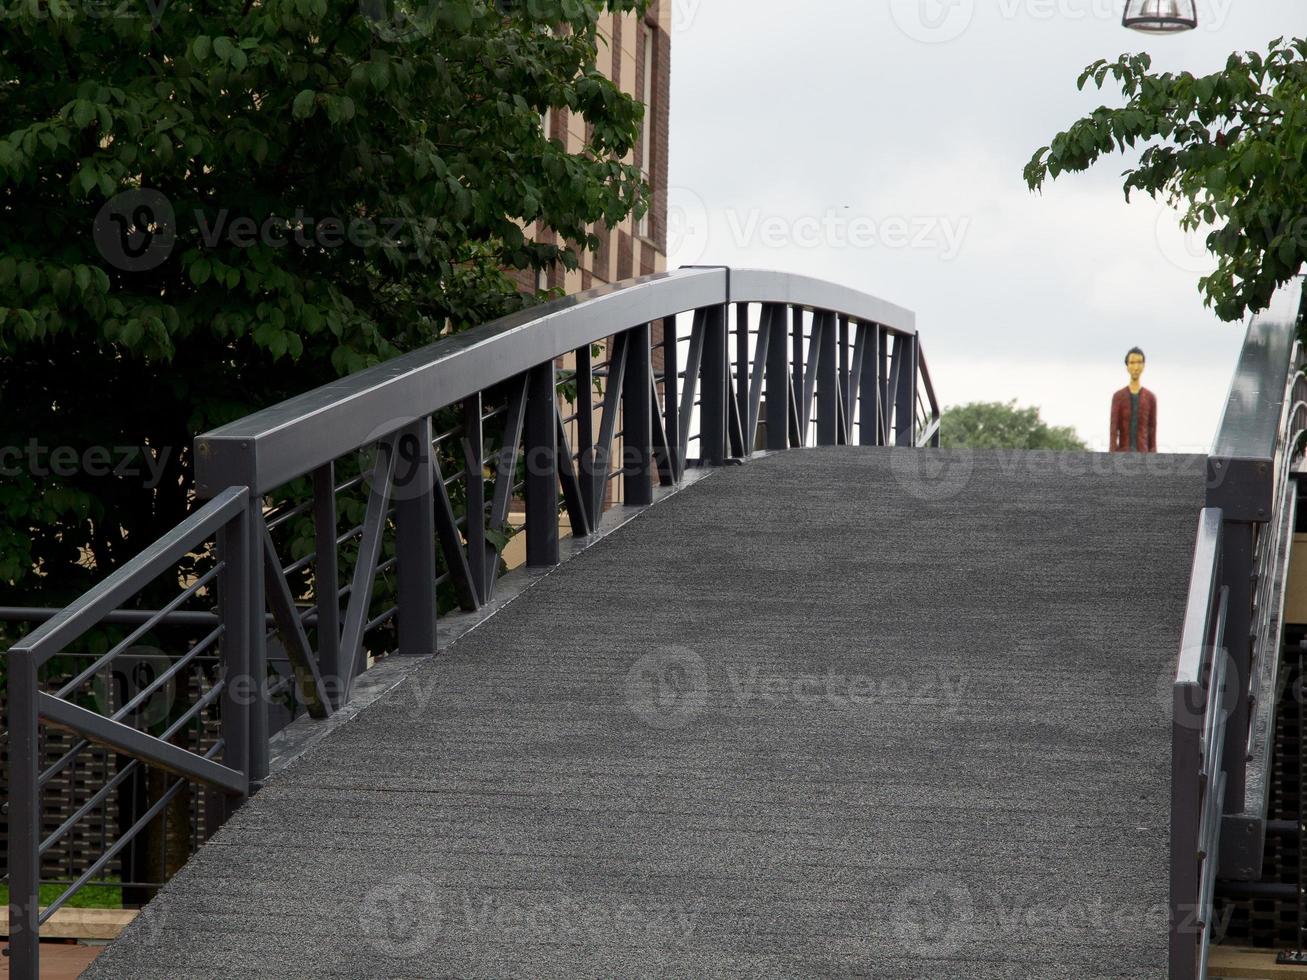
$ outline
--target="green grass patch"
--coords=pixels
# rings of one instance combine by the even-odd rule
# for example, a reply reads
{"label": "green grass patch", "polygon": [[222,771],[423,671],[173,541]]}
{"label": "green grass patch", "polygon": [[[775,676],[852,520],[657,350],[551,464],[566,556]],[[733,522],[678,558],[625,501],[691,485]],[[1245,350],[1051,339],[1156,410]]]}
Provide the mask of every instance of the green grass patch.
{"label": "green grass patch", "polygon": [[[111,883],[89,883],[76,892],[63,907],[68,908],[83,908],[122,909],[122,894],[120,885]],[[68,886],[59,884],[42,884],[40,888],[40,903],[43,907],[49,905],[63,894]],[[9,902],[9,888],[7,884],[0,884],[0,906],[7,906]]]}

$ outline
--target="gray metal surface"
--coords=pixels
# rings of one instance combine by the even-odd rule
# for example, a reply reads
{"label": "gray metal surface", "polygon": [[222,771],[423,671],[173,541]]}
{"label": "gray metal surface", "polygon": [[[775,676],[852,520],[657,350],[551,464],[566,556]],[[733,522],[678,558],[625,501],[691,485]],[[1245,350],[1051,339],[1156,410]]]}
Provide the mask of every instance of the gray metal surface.
{"label": "gray metal surface", "polygon": [[1227,520],[1263,521],[1270,520],[1277,465],[1287,424],[1291,398],[1290,381],[1300,368],[1300,359],[1295,353],[1302,299],[1303,279],[1296,279],[1276,292],[1268,309],[1251,319],[1211,452],[1208,504],[1224,508]]}
{"label": "gray metal surface", "polygon": [[884,978],[1156,978],[1165,974],[1170,705],[1196,518],[1205,493],[1201,458],[831,448],[778,454],[726,469],[666,500],[552,573],[270,779],[89,970],[88,977],[869,975]]}
{"label": "gray metal surface", "polygon": [[724,311],[729,302],[786,302],[801,308],[839,312],[878,324],[896,334],[916,336],[915,317],[909,310],[834,283],[785,273],[717,268],[689,268],[600,287],[516,313],[330,383],[202,435],[196,439],[196,480],[200,496],[210,496],[233,482],[244,482],[262,493],[325,463],[402,425],[576,349],[606,339],[612,332],[710,306]]}

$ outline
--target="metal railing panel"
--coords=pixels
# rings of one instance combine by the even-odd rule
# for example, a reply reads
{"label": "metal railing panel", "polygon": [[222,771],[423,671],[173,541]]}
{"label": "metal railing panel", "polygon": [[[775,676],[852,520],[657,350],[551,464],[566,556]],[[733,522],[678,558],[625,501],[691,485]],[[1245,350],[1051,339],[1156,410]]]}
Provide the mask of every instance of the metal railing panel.
{"label": "metal railing panel", "polygon": [[67,607],[61,610],[10,648],[10,655],[30,655],[39,666],[87,629],[97,624],[104,615],[114,610],[137,592],[141,583],[150,581],[162,571],[186,556],[196,541],[209,537],[245,507],[249,492],[243,487],[228,487],[200,509]]}
{"label": "metal railing panel", "polygon": [[1169,896],[1169,975],[1172,980],[1198,980],[1208,938],[1210,887],[1205,884],[1214,875],[1220,828],[1219,796],[1224,790],[1221,765],[1225,706],[1220,695],[1226,683],[1226,656],[1222,645],[1228,595],[1221,580],[1224,524],[1221,510],[1207,507],[1200,513],[1172,698],[1172,761]]}
{"label": "metal railing panel", "polygon": [[[248,687],[245,653],[247,602],[240,601],[249,557],[239,545],[248,524],[249,491],[240,486],[228,488],[63,610],[57,612],[8,651],[7,719],[10,764],[8,865],[11,976],[33,980],[39,973],[39,925],[120,854],[189,782],[218,792],[208,816],[219,821],[227,811],[225,800],[248,795],[249,697],[232,698],[227,692],[233,679]],[[116,839],[105,836],[105,849],[44,912],[40,907],[42,856],[78,823],[109,803],[109,793],[144,766],[171,774],[178,780]],[[202,596],[208,601],[218,595],[216,625],[134,696],[128,693],[116,711],[112,694],[104,713],[72,702],[85,685],[107,670],[156,624],[165,624],[183,602]],[[187,571],[171,584],[181,597],[152,612],[84,670],[72,669],[72,681],[42,680],[42,668],[65,670],[54,658],[147,589],[184,564]],[[47,775],[70,764],[93,744],[130,758],[51,835],[42,836],[42,794]],[[215,644],[220,642],[219,677],[159,736],[129,723],[143,703],[190,668]],[[223,698],[218,739],[205,750],[192,750],[171,740],[184,728],[204,723],[200,713],[216,705]],[[43,774],[41,727],[68,731],[78,737],[75,746]],[[188,560],[208,552],[213,564],[208,571],[196,571]]]}
{"label": "metal railing panel", "polygon": [[725,302],[727,273],[723,270],[685,270],[651,275],[627,283],[605,286],[526,310],[453,336],[331,383],[200,436],[196,442],[196,482],[201,495],[207,496],[227,486],[238,472],[253,468],[259,476],[247,482],[262,494],[377,438],[379,425],[391,423],[398,428],[585,345],[602,341],[618,329]]}

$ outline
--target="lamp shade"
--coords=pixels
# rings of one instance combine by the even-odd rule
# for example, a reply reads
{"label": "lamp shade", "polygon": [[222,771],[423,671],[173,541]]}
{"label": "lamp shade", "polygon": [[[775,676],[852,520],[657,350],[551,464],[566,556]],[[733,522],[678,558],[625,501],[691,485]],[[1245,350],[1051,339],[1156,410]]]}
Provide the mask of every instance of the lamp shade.
{"label": "lamp shade", "polygon": [[1127,0],[1123,21],[1124,27],[1148,33],[1176,33],[1197,28],[1196,0]]}

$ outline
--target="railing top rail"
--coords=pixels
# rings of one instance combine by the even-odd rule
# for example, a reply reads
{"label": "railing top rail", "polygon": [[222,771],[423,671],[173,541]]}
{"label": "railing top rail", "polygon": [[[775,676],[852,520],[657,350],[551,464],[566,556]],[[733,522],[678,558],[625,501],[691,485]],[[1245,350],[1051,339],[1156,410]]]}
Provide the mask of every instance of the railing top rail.
{"label": "railing top rail", "polygon": [[912,311],[847,286],[807,276],[756,269],[731,269],[729,277],[730,301],[784,303],[840,313],[859,321],[880,324],[897,333],[915,334],[915,315]]}
{"label": "railing top rail", "polygon": [[242,486],[226,489],[154,543],[11,647],[9,655],[34,657],[38,665],[46,661],[157,577],[163,571],[191,552],[195,546],[243,512],[247,504],[248,489]]}
{"label": "railing top rail", "polygon": [[1181,637],[1181,647],[1176,676],[1176,683],[1198,685],[1201,681],[1204,658],[1211,645],[1211,618],[1214,607],[1213,597],[1217,586],[1222,543],[1223,515],[1221,509],[1208,507],[1201,510]]}
{"label": "railing top rail", "polygon": [[915,334],[915,316],[906,309],[840,285],[804,276],[720,267],[682,269],[600,287],[507,316],[333,382],[199,436],[196,441],[197,489],[202,496],[212,496],[231,484],[249,485],[256,493],[263,493],[422,417],[545,362],[631,326],[729,302],[775,302],[842,313],[862,322],[874,322],[898,334]]}
{"label": "railing top rail", "polygon": [[1302,299],[1303,280],[1299,277],[1277,291],[1268,309],[1251,319],[1211,452],[1212,456],[1227,459],[1273,460],[1276,456],[1278,444],[1284,432],[1288,381],[1299,366],[1294,353]]}

